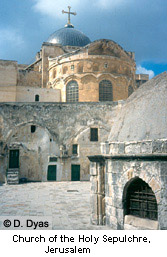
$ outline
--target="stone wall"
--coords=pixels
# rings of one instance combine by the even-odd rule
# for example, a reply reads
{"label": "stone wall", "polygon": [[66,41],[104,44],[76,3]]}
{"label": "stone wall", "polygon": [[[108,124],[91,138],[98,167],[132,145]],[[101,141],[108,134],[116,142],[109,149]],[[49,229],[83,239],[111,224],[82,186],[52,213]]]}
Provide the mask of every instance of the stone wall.
{"label": "stone wall", "polygon": [[39,102],[59,102],[61,101],[60,94],[60,90],[56,89],[52,89],[40,88],[31,87],[17,86],[16,89],[16,102],[35,102],[35,96],[38,95],[39,97]]}
{"label": "stone wall", "polygon": [[[105,207],[102,211],[103,215],[103,219],[106,219],[106,224],[114,229],[167,229],[167,180],[167,140],[163,140],[134,142],[124,143],[112,143],[107,146],[103,145],[103,155],[99,156],[93,156],[89,157],[92,163],[93,170],[91,171],[92,191],[93,202],[92,209],[92,223],[97,223],[99,218],[98,211],[98,201],[96,200],[98,195],[96,186],[95,186],[99,179],[98,170],[97,168],[100,164],[105,170]],[[136,218],[135,216],[125,216],[124,209],[125,192],[128,185],[136,178],[140,178],[150,186],[155,195],[158,207],[158,221],[154,221],[147,219]],[[101,190],[100,195],[104,194]]]}
{"label": "stone wall", "polygon": [[61,90],[62,101],[66,103],[66,87],[68,83],[72,80],[77,81],[79,89],[79,102],[95,102],[99,101],[99,85],[100,81],[104,80],[108,80],[112,83],[113,93],[113,101],[119,101],[117,100],[127,99],[129,95],[128,90],[130,85],[134,91],[135,89],[135,68],[136,68],[134,59],[126,52],[116,44],[112,42],[112,46],[108,45],[110,44],[104,40],[100,40],[99,42],[95,42],[84,48],[76,51],[77,52],[68,53],[56,58],[50,58],[49,61],[49,85],[47,85]]}
{"label": "stone wall", "polygon": [[[3,174],[3,182],[5,179],[5,173],[8,168],[8,164],[9,150],[13,145],[17,146],[20,152],[20,177],[26,177],[30,180],[39,181],[47,181],[47,173],[48,165],[54,164],[57,165],[57,180],[71,180],[71,164],[80,164],[80,180],[89,180],[89,162],[86,155],[96,154],[100,153],[100,143],[107,140],[111,125],[119,107],[122,103],[113,102],[111,103],[78,103],[74,104],[52,103],[6,103],[0,104],[0,140],[3,146],[1,153],[3,157],[2,160],[3,163],[0,168],[0,173]],[[98,128],[98,142],[94,142],[90,141],[90,130],[92,127]],[[72,154],[72,144],[78,144],[78,152],[76,156]],[[49,157],[57,157],[57,163],[49,163]],[[31,126],[35,126],[35,132],[31,133]]]}
{"label": "stone wall", "polygon": [[13,61],[0,60],[0,102],[4,102],[6,101],[11,102],[15,101],[16,97],[16,93],[17,75],[17,62]]}
{"label": "stone wall", "polygon": [[41,88],[42,86],[42,75],[39,71],[23,70],[19,70],[18,75],[17,87],[18,86],[28,87]]}

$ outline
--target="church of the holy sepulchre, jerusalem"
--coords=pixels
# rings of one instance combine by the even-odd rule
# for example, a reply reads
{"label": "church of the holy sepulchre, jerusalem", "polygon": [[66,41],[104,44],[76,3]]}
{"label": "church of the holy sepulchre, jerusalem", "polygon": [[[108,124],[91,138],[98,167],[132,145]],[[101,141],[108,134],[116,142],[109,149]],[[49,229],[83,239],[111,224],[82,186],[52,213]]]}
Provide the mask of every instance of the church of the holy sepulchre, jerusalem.
{"label": "church of the holy sepulchre, jerusalem", "polygon": [[62,12],[68,15],[68,21],[64,28],[58,30],[48,37],[37,54],[34,62],[29,65],[19,64],[15,61],[7,60],[0,60],[0,183],[16,184],[22,181],[30,182],[61,181],[91,181],[91,220],[93,224],[102,225],[106,224],[114,229],[144,228],[167,229],[167,202],[167,131],[166,127],[167,115],[167,74],[163,73],[149,81],[148,74],[136,74],[135,53],[125,50],[112,40],[102,39],[92,42],[88,37],[71,24],[71,15],[77,15],[70,10]]}

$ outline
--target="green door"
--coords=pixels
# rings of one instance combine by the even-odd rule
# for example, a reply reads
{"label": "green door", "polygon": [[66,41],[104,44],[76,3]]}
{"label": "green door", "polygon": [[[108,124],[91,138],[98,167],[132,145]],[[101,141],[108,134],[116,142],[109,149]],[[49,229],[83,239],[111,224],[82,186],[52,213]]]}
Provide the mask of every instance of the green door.
{"label": "green door", "polygon": [[71,181],[80,181],[80,165],[71,165]]}
{"label": "green door", "polygon": [[50,181],[56,181],[56,176],[57,166],[55,165],[49,165],[48,168],[47,180]]}
{"label": "green door", "polygon": [[9,155],[9,168],[19,168],[19,150],[10,150]]}

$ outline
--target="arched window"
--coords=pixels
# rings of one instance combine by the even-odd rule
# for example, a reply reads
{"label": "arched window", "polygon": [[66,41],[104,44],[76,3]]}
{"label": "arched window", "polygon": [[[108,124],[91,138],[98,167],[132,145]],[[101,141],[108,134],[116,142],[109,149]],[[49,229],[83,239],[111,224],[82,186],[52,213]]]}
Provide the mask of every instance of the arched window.
{"label": "arched window", "polygon": [[132,86],[130,85],[128,88],[128,98],[134,91],[134,90]]}
{"label": "arched window", "polygon": [[73,80],[74,81],[70,81],[67,85],[66,92],[66,101],[69,102],[78,102],[78,97],[79,99],[78,92],[78,86],[77,82]]}
{"label": "arched window", "polygon": [[99,101],[113,101],[113,92],[112,83],[108,80],[102,80],[99,84]]}
{"label": "arched window", "polygon": [[145,183],[142,179],[138,178],[135,178],[129,185],[126,190],[125,197],[123,200],[124,210],[124,214],[127,215],[133,215],[141,218],[145,218],[153,220],[157,220],[157,214],[158,212],[157,207],[157,203],[154,192],[152,190],[147,183]]}
{"label": "arched window", "polygon": [[39,95],[35,95],[35,100],[36,102],[39,101]]}

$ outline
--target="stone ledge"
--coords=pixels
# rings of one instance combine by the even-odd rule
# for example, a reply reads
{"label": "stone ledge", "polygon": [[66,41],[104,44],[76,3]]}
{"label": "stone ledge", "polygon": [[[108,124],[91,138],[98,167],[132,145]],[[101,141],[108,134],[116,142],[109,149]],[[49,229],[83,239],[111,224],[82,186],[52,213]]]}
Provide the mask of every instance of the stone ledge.
{"label": "stone ledge", "polygon": [[132,215],[126,215],[124,221],[124,229],[133,229],[131,230],[138,228],[136,229],[141,229],[158,230],[159,228],[158,221],[147,219],[136,217]]}
{"label": "stone ledge", "polygon": [[124,142],[110,142],[109,145],[109,153],[113,155],[124,154],[128,155],[133,154],[133,155],[136,154],[136,155],[140,154],[144,155],[145,154],[156,154],[167,153],[167,139],[161,139],[157,140],[150,140],[142,141]]}

